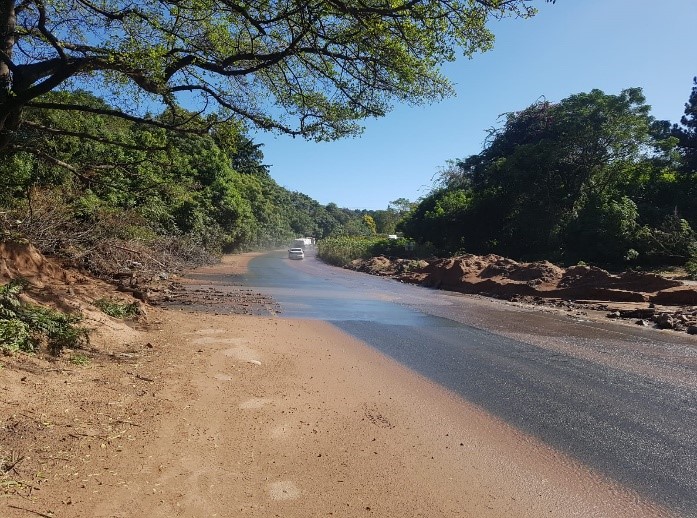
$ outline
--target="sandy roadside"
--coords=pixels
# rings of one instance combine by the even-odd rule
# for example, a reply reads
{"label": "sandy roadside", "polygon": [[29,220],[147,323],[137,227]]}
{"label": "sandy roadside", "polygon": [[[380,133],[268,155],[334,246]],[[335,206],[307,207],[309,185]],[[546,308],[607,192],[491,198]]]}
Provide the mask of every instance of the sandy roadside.
{"label": "sandy roadside", "polygon": [[[444,516],[500,517],[579,516],[670,516],[665,511],[605,479],[408,370],[328,324],[271,317],[223,316],[154,309],[150,314],[151,327],[128,336],[128,343],[112,344],[112,354],[94,360],[88,367],[62,368],[43,378],[31,372],[38,364],[0,372],[3,381],[2,414],[6,425],[2,433],[20,434],[24,441],[13,441],[14,455],[32,457],[3,479],[26,483],[0,499],[0,517],[187,517]],[[249,256],[231,256],[216,268],[235,273],[243,270]]]}

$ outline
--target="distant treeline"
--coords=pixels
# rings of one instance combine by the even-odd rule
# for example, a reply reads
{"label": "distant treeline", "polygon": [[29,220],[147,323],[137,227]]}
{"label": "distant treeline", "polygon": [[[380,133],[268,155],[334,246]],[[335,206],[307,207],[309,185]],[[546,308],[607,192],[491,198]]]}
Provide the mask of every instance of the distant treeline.
{"label": "distant treeline", "polygon": [[[438,255],[495,253],[521,260],[547,259],[568,264],[581,261],[610,266],[684,265],[697,272],[697,82],[679,124],[654,119],[640,89],[632,88],[613,96],[596,90],[571,96],[559,102],[539,101],[519,112],[507,114],[501,127],[491,130],[482,153],[449,162],[433,191],[417,203],[398,198],[383,211],[348,210],[331,203],[324,206],[306,195],[283,188],[271,178],[260,145],[253,142],[241,127],[193,132],[189,129],[206,127],[203,116],[191,113],[181,121],[182,131],[173,130],[169,113],[167,128],[148,125],[109,115],[109,103],[86,92],[55,92],[45,95],[42,110],[25,109],[22,129],[0,161],[0,229],[6,237],[14,233],[28,238],[44,251],[84,259],[102,243],[137,243],[190,263],[203,262],[220,252],[281,247],[297,236],[332,237],[349,236],[368,237],[398,232]],[[45,109],[52,102],[83,107],[73,112]],[[104,268],[93,259],[92,269]]]}
{"label": "distant treeline", "polygon": [[440,255],[466,252],[479,254],[494,253],[522,260],[546,259],[567,263],[583,261],[606,265],[682,265],[697,255],[694,230],[697,226],[697,79],[680,123],[654,120],[640,88],[631,88],[613,96],[598,90],[573,95],[557,103],[542,100],[518,112],[506,114],[502,127],[490,131],[483,152],[463,159],[453,160],[442,173],[435,189],[421,201],[400,226],[407,235],[421,242],[432,244]]}
{"label": "distant treeline", "polygon": [[211,130],[201,134],[143,125],[123,118],[104,115],[111,109],[107,102],[87,93],[54,92],[46,95],[42,101],[94,108],[94,113],[84,109],[74,112],[25,109],[22,133],[15,136],[12,149],[3,153],[0,163],[0,223],[5,236],[14,233],[28,238],[46,252],[78,257],[104,241],[134,242],[160,248],[196,262],[224,251],[264,249],[285,245],[296,236],[369,235],[378,230],[392,232],[399,217],[397,209],[372,212],[343,209],[332,203],[324,206],[304,194],[290,191],[278,185],[270,176],[260,146],[248,138],[241,127],[236,130]]}

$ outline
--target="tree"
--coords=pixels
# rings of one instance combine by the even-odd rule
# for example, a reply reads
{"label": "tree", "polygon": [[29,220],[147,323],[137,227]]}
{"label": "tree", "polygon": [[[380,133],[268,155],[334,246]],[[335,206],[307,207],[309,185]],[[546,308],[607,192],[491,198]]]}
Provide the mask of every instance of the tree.
{"label": "tree", "polygon": [[[87,112],[74,113],[28,108],[25,112],[26,138],[33,141],[34,154],[17,152],[0,159],[0,207],[17,215],[5,221],[23,221],[20,229],[46,251],[59,252],[58,246],[68,246],[71,254],[81,246],[91,246],[108,238],[153,242],[162,239],[189,243],[201,252],[226,250],[275,247],[298,235],[324,237],[340,225],[320,203],[303,194],[291,192],[277,184],[270,176],[260,147],[242,133],[223,137],[216,131],[209,135],[185,134],[147,127],[131,121]],[[80,102],[91,106],[111,108],[104,100],[83,92],[54,92],[47,95],[65,102]],[[66,130],[58,133],[40,131],[34,128],[51,122]],[[85,128],[95,136],[95,140],[75,136]],[[337,213],[357,218],[355,212],[335,207]],[[147,144],[152,151],[141,150],[139,143]],[[45,152],[53,160],[41,160]]]}
{"label": "tree", "polygon": [[677,148],[680,163],[676,169],[676,175],[673,187],[670,191],[673,206],[680,216],[686,218],[697,229],[697,205],[694,200],[697,195],[697,76],[693,80],[693,85],[689,99],[685,105],[684,112],[679,124],[674,124],[670,130],[670,134],[677,139]]}
{"label": "tree", "polygon": [[423,243],[430,243],[435,246],[436,250],[445,254],[454,252],[461,248],[464,242],[474,243],[471,233],[483,228],[482,225],[469,226],[465,224],[468,211],[471,207],[471,194],[463,189],[455,188],[441,188],[435,190],[423,199],[418,205],[401,223],[398,228],[405,231],[407,235]]}
{"label": "tree", "polygon": [[[639,206],[657,201],[648,197],[647,184],[668,186],[671,150],[675,139],[658,131],[640,88],[629,88],[615,96],[598,90],[573,95],[557,103],[540,101],[518,112],[507,114],[503,126],[492,131],[482,153],[451,163],[442,173],[440,185],[410,215],[403,227],[413,237],[429,240],[442,250],[451,251],[462,248],[475,253],[498,253],[521,259],[535,258],[621,262],[636,239],[641,224]],[[666,216],[666,207],[658,207],[654,219],[659,220]]]}
{"label": "tree", "polygon": [[417,204],[405,198],[401,197],[388,203],[388,210],[392,210],[396,212],[399,216],[403,216],[412,210]]}
{"label": "tree", "polygon": [[373,217],[368,214],[365,214],[362,219],[363,223],[368,229],[371,235],[375,235],[377,232],[377,227]]}
{"label": "tree", "polygon": [[681,118],[680,125],[677,124],[673,125],[671,133],[678,139],[678,146],[683,156],[683,163],[685,171],[692,173],[697,172],[697,76],[693,80],[693,87],[688,101],[685,105],[684,114]]}
{"label": "tree", "polygon": [[411,202],[405,198],[400,198],[389,203],[386,210],[374,210],[369,212],[376,225],[376,232],[380,234],[392,234],[396,232],[396,228],[399,223],[404,217],[416,204]]}
{"label": "tree", "polygon": [[[530,17],[535,12],[527,0],[319,0],[311,2],[297,0],[240,2],[233,0],[175,0],[137,3],[130,0],[0,0],[0,150],[7,150],[22,127],[22,110],[28,106],[40,109],[98,113],[160,127],[205,132],[218,123],[243,121],[260,128],[318,139],[331,139],[358,132],[363,118],[385,115],[394,100],[416,103],[437,100],[451,93],[450,82],[439,73],[441,63],[453,60],[458,47],[468,56],[491,47],[493,36],[486,26],[488,19],[510,16]],[[78,88],[109,96],[112,108],[46,100],[42,97],[53,90]],[[181,112],[180,105],[197,106],[197,118]],[[160,117],[151,114],[164,110]]]}

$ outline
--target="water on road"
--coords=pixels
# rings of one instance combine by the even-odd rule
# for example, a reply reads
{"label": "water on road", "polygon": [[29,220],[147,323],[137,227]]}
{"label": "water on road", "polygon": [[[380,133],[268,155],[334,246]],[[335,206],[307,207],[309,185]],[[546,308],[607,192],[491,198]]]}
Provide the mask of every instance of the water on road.
{"label": "water on road", "polygon": [[686,516],[697,516],[697,342],[689,337],[605,323],[595,323],[454,294],[430,290],[327,266],[309,256],[303,261],[289,261],[282,252],[275,252],[251,260],[248,275],[233,280],[273,297],[281,306],[281,316],[326,320],[396,360],[527,433],[568,454],[601,473]]}

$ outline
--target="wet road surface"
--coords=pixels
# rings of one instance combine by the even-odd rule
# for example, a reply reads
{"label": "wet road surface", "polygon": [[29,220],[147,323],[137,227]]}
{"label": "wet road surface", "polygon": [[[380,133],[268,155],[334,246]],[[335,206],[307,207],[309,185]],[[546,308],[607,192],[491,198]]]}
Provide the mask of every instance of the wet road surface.
{"label": "wet road surface", "polygon": [[323,265],[310,255],[303,261],[288,261],[284,253],[276,252],[252,260],[247,276],[231,279],[273,297],[280,304],[283,317],[324,319],[405,365],[530,434],[684,516],[697,516],[697,341],[686,336],[605,323],[597,323],[513,307],[461,295],[429,290]]}

